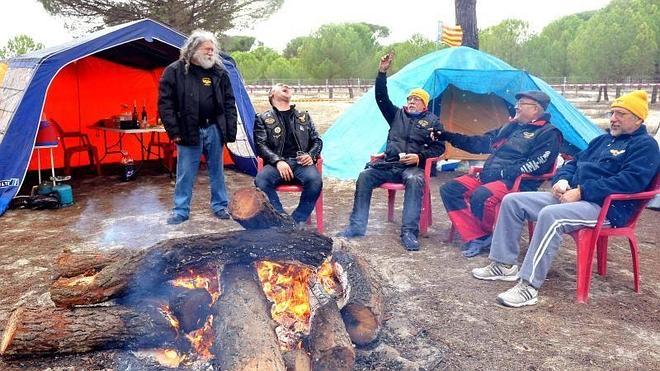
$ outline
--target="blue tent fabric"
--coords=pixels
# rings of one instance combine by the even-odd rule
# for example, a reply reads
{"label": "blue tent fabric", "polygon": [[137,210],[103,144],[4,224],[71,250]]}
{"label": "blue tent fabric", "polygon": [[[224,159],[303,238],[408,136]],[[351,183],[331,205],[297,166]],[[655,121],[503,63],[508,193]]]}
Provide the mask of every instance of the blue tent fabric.
{"label": "blue tent fabric", "polygon": [[[398,105],[403,105],[411,88],[422,87],[430,93],[432,99],[438,98],[450,84],[459,89],[479,94],[495,94],[513,106],[516,92],[528,90],[542,90],[552,98],[548,111],[552,117],[551,121],[562,133],[566,141],[580,149],[584,149],[590,140],[603,133],[600,129],[590,121],[545,82],[522,70],[518,70],[499,59],[486,53],[466,47],[458,47],[445,49],[428,54],[412,62],[395,74],[388,78],[388,90],[391,100]],[[376,104],[372,88],[341,115],[323,136],[324,175],[344,179],[355,179],[368,160],[370,155],[381,151],[385,143],[389,127],[382,116]]]}
{"label": "blue tent fabric", "polygon": [[[186,40],[186,36],[149,18],[107,28],[59,46],[43,49],[11,60],[0,96],[0,112],[10,117],[8,122],[0,121],[0,216],[5,212],[11,200],[19,190],[27,170],[36,138],[38,125],[49,85],[61,69],[67,65],[85,57],[137,40],[153,41],[158,40],[178,50]],[[237,69],[230,61],[223,60],[224,66],[229,71],[240,117],[245,125],[243,129],[248,148],[235,158],[237,166],[248,173],[256,174],[256,162],[254,158],[254,148],[251,142],[254,111]],[[8,86],[7,82],[13,71],[17,71],[20,88]]]}

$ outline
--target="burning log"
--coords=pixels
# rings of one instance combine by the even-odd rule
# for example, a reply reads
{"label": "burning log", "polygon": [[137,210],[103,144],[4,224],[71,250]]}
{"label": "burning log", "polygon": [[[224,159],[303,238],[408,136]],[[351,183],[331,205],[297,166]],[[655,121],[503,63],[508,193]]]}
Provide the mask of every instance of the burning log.
{"label": "burning log", "polygon": [[345,303],[342,307],[341,314],[352,341],[357,345],[366,345],[376,339],[382,327],[383,301],[382,289],[376,274],[364,259],[351,253],[340,250],[335,250],[332,257],[335,268],[343,285],[345,284],[344,290],[346,294]]}
{"label": "burning log", "polygon": [[228,209],[233,219],[246,229],[263,229],[273,227],[287,227],[292,228],[295,224],[292,218],[285,214],[281,214],[276,211],[270,203],[265,193],[256,188],[243,188],[233,194]]}
{"label": "burning log", "polygon": [[72,310],[55,308],[20,307],[13,311],[8,320],[0,344],[0,355],[4,357],[18,357],[49,354],[80,353],[103,349],[148,347],[174,343],[178,332],[157,308],[149,307],[140,310],[119,306],[103,306],[101,307],[77,308]]}
{"label": "burning log", "polygon": [[297,348],[283,354],[283,356],[286,366],[287,371],[311,371],[311,360],[310,355],[303,349]]}
{"label": "burning log", "polygon": [[274,330],[276,325],[269,316],[270,306],[264,295],[252,266],[236,265],[229,265],[224,268],[221,280],[223,293],[216,304],[217,315],[213,325],[216,335],[216,340],[212,351],[223,370],[286,370],[285,364],[279,349],[277,338]]}
{"label": "burning log", "polygon": [[[149,293],[163,282],[196,268],[233,263],[248,264],[257,260],[290,261],[309,266],[319,266],[330,253],[332,246],[332,239],[315,233],[301,230],[263,229],[264,230],[236,231],[220,234],[210,234],[167,240],[139,252],[128,252],[123,255],[117,253],[113,259],[100,257],[91,261],[85,254],[81,260],[92,262],[87,270],[81,265],[76,265],[76,271],[93,272],[68,278],[64,272],[71,263],[58,268],[61,276],[51,284],[50,292],[52,301],[59,307],[100,303],[130,292],[141,294]],[[67,257],[64,261],[77,260],[76,254]],[[109,262],[97,271],[100,265],[99,261]]]}
{"label": "burning log", "polygon": [[54,267],[55,273],[53,279],[57,279],[61,277],[75,277],[81,275],[90,275],[99,271],[110,264],[115,263],[123,259],[131,259],[133,255],[140,255],[144,253],[140,250],[117,249],[109,252],[101,253],[97,251],[88,251],[73,253],[69,249],[65,249],[56,259]]}
{"label": "burning log", "polygon": [[309,336],[307,338],[308,347],[311,351],[312,370],[316,370],[330,371],[353,370],[355,363],[355,350],[347,332],[336,302],[322,290],[321,286],[317,284],[311,287],[310,302],[313,309],[312,313]]}

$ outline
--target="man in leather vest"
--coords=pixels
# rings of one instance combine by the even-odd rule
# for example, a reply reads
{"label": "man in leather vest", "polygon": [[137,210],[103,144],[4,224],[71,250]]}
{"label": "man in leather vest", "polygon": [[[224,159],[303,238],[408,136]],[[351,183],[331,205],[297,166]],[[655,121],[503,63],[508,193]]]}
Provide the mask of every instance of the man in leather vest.
{"label": "man in leather vest", "polygon": [[430,132],[442,130],[437,117],[428,110],[429,94],[421,88],[411,90],[407,98],[407,104],[402,108],[396,107],[389,98],[387,88],[387,72],[393,59],[393,54],[389,53],[380,59],[379,71],[375,84],[375,96],[379,109],[390,127],[383,157],[368,164],[365,170],[361,172],[356,183],[353,209],[350,218],[350,225],[338,236],[348,238],[365,236],[371,199],[373,189],[387,182],[405,183],[405,189],[402,222],[400,238],[405,249],[409,251],[419,250],[418,234],[424,184],[424,167],[427,158],[440,156],[444,151],[444,145],[440,142],[431,140]]}
{"label": "man in leather vest", "polygon": [[180,59],[166,68],[160,81],[158,107],[160,116],[170,139],[177,145],[177,157],[176,182],[174,194],[174,205],[171,216],[167,220],[167,224],[179,224],[188,220],[193,187],[199,165],[201,155],[204,154],[208,167],[211,192],[211,208],[215,216],[220,219],[230,219],[226,210],[228,199],[224,181],[223,166],[223,143],[235,142],[237,129],[237,113],[230,79],[227,72],[222,66],[217,54],[217,42],[213,34],[196,29],[182,47]]}
{"label": "man in leather vest", "polygon": [[291,103],[292,89],[284,84],[275,84],[269,94],[271,109],[257,116],[255,121],[254,140],[258,154],[264,161],[265,165],[262,171],[258,173],[255,179],[255,185],[265,193],[276,211],[285,213],[275,188],[283,182],[299,182],[303,187],[298,206],[291,215],[295,222],[300,224],[308,219],[322,190],[322,178],[314,165],[322,150],[322,142],[307,111],[299,111]]}
{"label": "man in leather vest", "polygon": [[[462,248],[464,257],[472,257],[490,248],[491,236],[498,206],[505,195],[510,192],[516,178],[522,174],[540,175],[551,171],[557,158],[562,138],[561,132],[549,123],[550,115],[546,111],[551,99],[542,91],[527,91],[516,94],[516,113],[510,122],[497,129],[487,132],[482,135],[470,136],[445,131],[439,135],[438,139],[450,142],[453,146],[471,153],[491,153],[484,163],[483,170],[477,175],[464,175],[448,182],[440,187],[440,194],[452,224],[465,243]],[[521,184],[521,191],[535,190],[542,182],[528,181]]]}

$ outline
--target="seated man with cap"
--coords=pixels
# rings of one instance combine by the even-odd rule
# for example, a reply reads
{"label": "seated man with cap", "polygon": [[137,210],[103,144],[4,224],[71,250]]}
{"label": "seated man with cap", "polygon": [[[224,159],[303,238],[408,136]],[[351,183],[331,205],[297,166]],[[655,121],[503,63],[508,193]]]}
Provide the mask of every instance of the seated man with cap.
{"label": "seated man with cap", "polygon": [[[504,196],[510,192],[516,178],[522,174],[540,175],[551,171],[557,157],[562,137],[561,132],[549,123],[550,115],[546,111],[550,101],[549,96],[540,91],[527,91],[516,94],[515,116],[507,123],[496,129],[477,136],[470,136],[446,131],[434,138],[447,141],[458,148],[471,153],[490,153],[479,174],[461,176],[446,183],[440,187],[440,193],[444,206],[455,229],[465,243],[462,247],[464,257],[473,257],[490,248],[491,236],[498,206]],[[537,190],[541,181],[526,181],[521,184],[521,191]]]}
{"label": "seated man with cap", "polygon": [[427,158],[440,156],[444,151],[444,145],[440,142],[431,140],[430,132],[442,130],[437,116],[428,111],[429,95],[425,90],[418,88],[411,91],[407,98],[407,104],[402,108],[396,107],[390,100],[387,89],[387,72],[393,59],[393,54],[389,53],[380,59],[379,71],[375,84],[375,96],[379,109],[390,127],[385,148],[384,157],[368,163],[366,169],[361,172],[356,183],[354,203],[348,226],[339,236],[347,238],[365,236],[371,199],[373,189],[387,182],[403,183],[405,187],[402,222],[400,238],[405,249],[409,251],[419,250],[418,233],[424,187],[424,167]]}
{"label": "seated man with cap", "polygon": [[[488,266],[472,270],[473,277],[484,280],[519,281],[517,285],[498,296],[497,301],[506,306],[517,307],[536,304],[538,299],[538,290],[544,282],[561,242],[561,235],[586,227],[592,227],[596,224],[604,199],[614,193],[637,193],[647,190],[659,170],[660,160],[657,143],[648,133],[643,123],[648,114],[647,94],[643,91],[634,91],[615,100],[611,106],[609,132],[593,139],[585,150],[577,154],[574,160],[568,162],[559,168],[554,178],[552,192],[529,192],[513,193],[504,197],[495,229],[489,258],[491,262]],[[635,212],[637,201],[614,201],[608,211],[607,220],[613,227],[625,225]],[[534,232],[522,264],[519,269],[517,261],[520,250],[519,237],[526,220],[536,221]]]}

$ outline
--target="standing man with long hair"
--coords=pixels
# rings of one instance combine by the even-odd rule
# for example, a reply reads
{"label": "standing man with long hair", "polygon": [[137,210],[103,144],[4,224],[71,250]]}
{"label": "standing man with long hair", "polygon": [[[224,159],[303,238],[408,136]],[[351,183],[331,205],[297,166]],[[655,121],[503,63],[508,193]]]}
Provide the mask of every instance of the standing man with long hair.
{"label": "standing man with long hair", "polygon": [[228,199],[224,181],[223,166],[223,143],[235,142],[237,129],[237,116],[235,101],[229,76],[218,57],[218,42],[212,33],[196,29],[181,48],[180,59],[166,68],[160,81],[158,107],[159,113],[169,137],[177,146],[178,156],[173,210],[166,223],[176,225],[189,219],[192,192],[199,165],[201,154],[205,156],[208,165],[211,194],[211,208],[215,216],[220,219],[230,219],[226,210]]}

